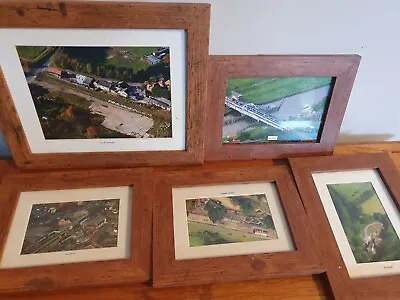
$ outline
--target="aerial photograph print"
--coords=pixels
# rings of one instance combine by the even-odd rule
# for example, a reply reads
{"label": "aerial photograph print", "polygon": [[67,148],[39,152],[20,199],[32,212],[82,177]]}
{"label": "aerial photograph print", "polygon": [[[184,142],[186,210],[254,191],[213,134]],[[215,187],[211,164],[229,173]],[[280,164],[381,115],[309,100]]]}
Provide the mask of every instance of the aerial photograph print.
{"label": "aerial photograph print", "polygon": [[21,252],[21,255],[69,251],[116,247],[118,243],[119,199],[108,199],[102,200],[72,202],[34,204],[31,210],[29,219]]}
{"label": "aerial photograph print", "polygon": [[229,196],[207,198],[189,199],[186,200],[186,208],[189,238],[189,243],[190,247],[194,247],[211,245],[246,242],[269,240],[273,240],[278,238],[275,226],[265,194]]}
{"label": "aerial photograph print", "polygon": [[88,139],[131,138],[172,138],[170,54],[168,47],[96,47],[86,46],[82,47],[42,46],[17,46],[18,54],[45,139]]}
{"label": "aerial photograph print", "polygon": [[228,78],[226,88],[224,118],[222,138],[223,143],[237,143],[241,144],[252,143],[299,142],[317,142],[330,98],[334,83],[334,77],[272,77],[270,78]]}
{"label": "aerial photograph print", "polygon": [[336,210],[355,259],[358,264],[400,260],[400,240],[371,182],[358,182],[356,183],[327,184],[327,186]]}

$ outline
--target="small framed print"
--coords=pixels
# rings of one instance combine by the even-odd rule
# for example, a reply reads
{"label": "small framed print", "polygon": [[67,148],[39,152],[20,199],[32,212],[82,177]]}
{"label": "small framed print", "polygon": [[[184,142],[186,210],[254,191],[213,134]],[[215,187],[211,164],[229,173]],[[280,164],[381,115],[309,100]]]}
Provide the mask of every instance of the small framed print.
{"label": "small framed print", "polygon": [[387,154],[374,154],[369,155],[305,158],[289,159],[306,209],[314,217],[310,221],[316,232],[315,236],[319,241],[322,255],[332,289],[336,298],[345,299],[371,299],[394,298],[399,295],[400,290],[396,284],[400,277],[400,223],[399,208],[400,190],[397,185],[400,179],[398,171]]}
{"label": "small framed print", "polygon": [[236,184],[208,186],[172,188],[174,223],[175,259],[189,259],[262,253],[267,249],[269,253],[291,251],[295,250],[288,225],[279,198],[275,184],[271,183],[240,183]]}
{"label": "small framed print", "polygon": [[206,135],[206,160],[218,160],[283,158],[314,153],[326,154],[332,153],[360,61],[360,57],[356,55],[337,55],[303,56],[212,56],[209,60],[209,91],[207,107],[207,130],[210,134]]}
{"label": "small framed print", "polygon": [[[208,49],[209,5],[121,3],[76,3],[54,5],[53,9],[40,9],[48,3],[0,4],[3,19],[0,23],[0,65],[2,73],[1,87],[7,91],[0,100],[2,106],[5,134],[14,158],[20,168],[35,168],[96,167],[105,163],[111,167],[128,166],[144,166],[178,164],[194,164],[203,162],[204,135],[198,132],[203,132],[205,96],[199,90],[205,90]],[[17,12],[22,10],[25,16],[19,16]],[[105,17],[90,18],[94,14]],[[60,14],[61,10],[69,13]]]}
{"label": "small framed print", "polygon": [[150,170],[141,169],[131,170],[115,170],[109,169],[106,176],[100,171],[55,172],[43,173],[11,173],[4,178],[0,190],[4,198],[1,215],[2,229],[0,239],[0,292],[46,289],[50,285],[54,288],[89,286],[134,282],[144,282],[150,280],[151,220],[151,195]]}
{"label": "small framed print", "polygon": [[154,217],[153,286],[159,287],[266,278],[310,274],[323,272],[307,231],[307,221],[292,178],[287,167],[282,165],[264,168],[258,167],[248,167],[209,171],[207,169],[163,171],[156,172],[156,183],[157,188],[154,206]]}

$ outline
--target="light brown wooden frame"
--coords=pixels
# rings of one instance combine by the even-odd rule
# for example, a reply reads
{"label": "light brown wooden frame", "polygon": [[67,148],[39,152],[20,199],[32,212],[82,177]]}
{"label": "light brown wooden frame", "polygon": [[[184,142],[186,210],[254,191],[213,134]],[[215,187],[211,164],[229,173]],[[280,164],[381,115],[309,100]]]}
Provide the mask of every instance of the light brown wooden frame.
{"label": "light brown wooden frame", "polygon": [[[209,75],[209,84],[206,111],[206,126],[205,161],[283,158],[295,156],[303,156],[317,153],[323,155],[332,153],[334,148],[361,58],[357,55],[261,55],[257,56],[210,56],[208,65]],[[322,131],[318,142],[271,142],[260,144],[222,144],[222,135],[225,93],[227,78],[254,77],[293,77],[295,76],[326,76],[335,77],[336,79]]]}
{"label": "light brown wooden frame", "polygon": [[204,128],[207,75],[210,4],[138,3],[120,2],[25,2],[6,2],[0,3],[0,28],[124,28],[147,29],[181,29],[186,31],[187,53],[186,106],[186,151],[146,151],[77,153],[33,154],[30,149],[29,144],[7,87],[6,80],[0,69],[0,118],[6,139],[16,163],[20,168],[38,169],[109,166],[113,167],[167,165],[180,164],[193,164],[202,163],[204,158]]}
{"label": "light brown wooden frame", "polygon": [[[247,167],[227,169],[201,169],[166,171],[160,171],[156,173],[155,181],[156,191],[153,210],[154,214],[153,229],[153,286],[159,287],[222,282],[227,281],[250,280],[321,273],[322,269],[311,242],[305,213],[288,166],[281,165],[268,167]],[[258,254],[227,257],[209,258],[182,260],[175,260],[175,255],[173,225],[172,188],[183,186],[197,186],[215,184],[237,183],[240,182],[275,182],[290,229],[296,250],[288,252]]]}
{"label": "light brown wooden frame", "polygon": [[152,211],[152,169],[137,168],[139,169],[115,169],[91,171],[70,171],[36,172],[25,173],[19,172],[10,172],[3,179],[0,189],[0,258],[4,249],[14,212],[21,192],[31,191],[124,186],[133,186],[131,225],[131,257],[127,259],[55,265],[9,269],[0,269],[0,293],[4,293],[46,289],[67,288],[146,282],[151,279],[151,243]]}
{"label": "light brown wooden frame", "polygon": [[319,195],[312,177],[312,173],[317,172],[321,172],[344,171],[362,169],[374,169],[378,170],[381,177],[394,200],[396,205],[400,210],[400,175],[389,155],[385,154],[362,154],[355,156],[341,156],[321,157],[299,158],[290,159],[290,164],[292,168],[301,197],[313,231],[316,242],[316,247],[320,252],[331,288],[336,299],[358,299],[362,300],[381,299],[398,299],[400,296],[400,275],[386,276],[352,279],[349,276],[322,204]]}

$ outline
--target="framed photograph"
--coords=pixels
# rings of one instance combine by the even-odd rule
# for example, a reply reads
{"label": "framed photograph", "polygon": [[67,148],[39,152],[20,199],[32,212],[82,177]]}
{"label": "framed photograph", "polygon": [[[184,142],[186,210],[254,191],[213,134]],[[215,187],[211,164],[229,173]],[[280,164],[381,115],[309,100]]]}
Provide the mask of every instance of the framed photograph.
{"label": "framed photograph", "polygon": [[[204,138],[203,132],[205,95],[199,90],[205,90],[209,26],[209,5],[137,3],[90,3],[76,2],[56,6],[52,9],[41,9],[41,3],[0,4],[0,12],[4,15],[0,23],[0,65],[2,72],[2,89],[9,92],[2,95],[0,102],[6,137],[18,166],[22,168],[93,167],[107,162],[113,167],[202,163]],[[100,18],[89,18],[95,12]],[[18,15],[23,10],[23,17]]]}
{"label": "framed photograph", "polygon": [[282,158],[316,153],[323,154],[332,154],[359,64],[361,58],[357,55],[285,56],[211,56],[209,60],[209,82],[207,112],[206,160],[230,160]]}
{"label": "framed photograph", "polygon": [[289,159],[291,164],[306,211],[311,215],[310,222],[315,231],[315,237],[319,242],[317,247],[321,252],[333,292],[337,299],[372,299],[393,298],[400,294],[400,290],[396,284],[400,278],[400,220],[399,209],[400,189],[398,185],[400,178],[399,173],[388,154],[371,154],[367,155],[322,157]]}
{"label": "framed photograph", "polygon": [[190,170],[160,171],[156,173],[155,184],[157,188],[154,205],[153,234],[154,238],[153,257],[153,286],[159,287],[222,282],[311,274],[323,272],[311,242],[305,213],[295,188],[294,181],[289,172],[288,167],[282,165],[269,167],[251,167],[209,170],[203,169]]}
{"label": "framed photograph", "polygon": [[72,171],[24,174],[18,172],[10,173],[4,177],[0,189],[3,201],[0,220],[2,230],[0,236],[0,292],[6,292],[75,287],[93,286],[150,281],[151,240],[151,175],[152,171],[147,169],[109,169],[106,176],[103,171]]}

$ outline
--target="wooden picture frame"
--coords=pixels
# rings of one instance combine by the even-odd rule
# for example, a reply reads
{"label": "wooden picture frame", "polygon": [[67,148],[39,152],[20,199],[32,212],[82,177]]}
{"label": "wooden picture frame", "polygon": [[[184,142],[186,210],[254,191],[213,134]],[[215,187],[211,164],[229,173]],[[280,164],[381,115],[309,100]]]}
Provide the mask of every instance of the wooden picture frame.
{"label": "wooden picture frame", "polygon": [[332,228],[327,216],[314,180],[312,174],[320,173],[349,171],[356,170],[377,170],[382,181],[394,202],[395,207],[400,208],[400,176],[398,171],[390,157],[386,152],[382,154],[364,154],[344,156],[298,158],[290,159],[290,164],[294,174],[299,192],[303,201],[305,209],[309,218],[309,222],[315,233],[316,248],[319,249],[331,288],[336,299],[391,299],[397,298],[400,294],[400,289],[397,283],[400,279],[400,275],[391,275],[384,276],[374,275],[373,277],[351,278],[349,274],[343,257],[340,250]]}
{"label": "wooden picture frame", "polygon": [[[360,61],[360,56],[356,55],[268,55],[246,56],[210,56],[209,63],[209,82],[206,121],[205,161],[259,159],[284,158],[314,154],[331,154],[333,150],[350,95]],[[226,91],[227,78],[279,77],[308,77],[330,76],[334,78],[334,86],[330,93],[330,100],[323,116],[318,142],[284,142],[280,143],[275,141],[260,143],[237,144],[233,143],[222,144],[224,120],[224,102]]]}
{"label": "wooden picture frame", "polygon": [[0,259],[4,254],[7,238],[11,230],[11,226],[21,193],[29,191],[67,190],[110,187],[133,186],[133,192],[131,202],[132,209],[128,216],[126,227],[130,236],[130,243],[125,245],[130,248],[130,258],[106,261],[106,256],[103,261],[80,262],[64,264],[53,264],[40,266],[5,268],[0,268],[0,293],[8,293],[25,291],[112,285],[148,282],[151,278],[151,238],[152,216],[152,169],[138,168],[136,169],[115,169],[91,171],[74,171],[32,172],[27,173],[17,172],[11,172],[3,178],[0,190],[2,197],[0,215]]}
{"label": "wooden picture frame", "polygon": [[184,110],[186,114],[185,129],[185,150],[123,151],[108,152],[42,153],[32,153],[30,145],[7,85],[4,72],[0,72],[0,88],[3,92],[0,97],[0,116],[5,137],[18,167],[28,169],[41,169],[107,166],[112,167],[198,164],[203,162],[204,156],[204,131],[206,86],[209,32],[210,4],[131,3],[125,2],[118,3],[80,2],[62,3],[56,2],[5,2],[0,4],[0,28],[71,29],[179,29],[184,31],[186,42],[186,106]]}
{"label": "wooden picture frame", "polygon": [[[289,276],[296,276],[323,272],[318,258],[315,254],[307,228],[307,220],[292,177],[287,166],[227,168],[221,169],[216,168],[211,170],[206,168],[201,169],[164,171],[157,172],[155,181],[156,191],[154,204],[153,241],[153,286],[162,287],[195,284],[216,283],[228,281],[251,280]],[[198,186],[202,188],[207,185],[231,184],[244,182],[249,183],[272,182],[276,185],[278,193],[293,241],[296,250],[293,251],[232,256],[177,260],[174,243],[174,221],[172,189],[177,187]]]}

